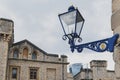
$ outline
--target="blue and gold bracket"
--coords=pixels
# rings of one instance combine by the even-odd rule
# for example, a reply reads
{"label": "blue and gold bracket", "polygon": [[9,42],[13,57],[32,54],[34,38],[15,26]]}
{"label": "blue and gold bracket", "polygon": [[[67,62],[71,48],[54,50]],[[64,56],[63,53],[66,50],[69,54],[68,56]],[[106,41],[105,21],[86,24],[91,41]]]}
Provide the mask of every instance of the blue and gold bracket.
{"label": "blue and gold bracket", "polygon": [[75,41],[69,40],[70,47],[72,52],[74,52],[75,48],[78,52],[82,52],[84,48],[85,48],[98,52],[102,52],[106,51],[113,52],[114,51],[114,47],[116,43],[119,36],[119,34],[115,34],[113,37],[100,40],[91,42],[78,45],[75,45],[74,42]]}

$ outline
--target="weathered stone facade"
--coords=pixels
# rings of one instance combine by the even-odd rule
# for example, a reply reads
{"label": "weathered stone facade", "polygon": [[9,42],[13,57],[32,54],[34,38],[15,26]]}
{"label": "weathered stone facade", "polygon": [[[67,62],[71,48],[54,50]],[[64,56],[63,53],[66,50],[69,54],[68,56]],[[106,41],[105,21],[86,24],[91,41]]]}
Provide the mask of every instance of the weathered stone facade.
{"label": "weathered stone facade", "polygon": [[74,76],[74,80],[114,80],[115,76],[114,71],[111,71],[106,69],[107,65],[107,62],[103,60],[94,60],[90,62],[90,69],[81,69],[81,70],[78,74]]}
{"label": "weathered stone facade", "polygon": [[[19,72],[17,76],[17,80],[33,80],[31,79],[30,78],[30,69],[37,69],[37,75],[38,73],[37,79],[34,80],[64,80],[62,79],[66,80],[67,78],[67,63],[68,65],[67,61],[67,57],[63,55],[59,58],[58,55],[52,54],[48,54],[37,47],[27,40],[23,40],[23,41],[13,44],[13,45],[10,49],[8,61],[8,66],[7,71],[9,71],[8,74],[8,79],[13,80],[11,77],[12,73],[12,68],[17,68],[18,72]],[[18,52],[18,54],[17,58],[15,57],[14,56],[16,49]],[[33,58],[33,54],[36,54],[36,58],[34,60]],[[26,48],[26,52],[25,50]]]}
{"label": "weathered stone facade", "polygon": [[67,78],[67,80],[74,80],[73,75],[70,73],[68,73]]}
{"label": "weathered stone facade", "polygon": [[0,56],[0,80],[67,80],[67,64],[68,64],[67,60],[67,56],[63,55],[60,56],[60,57],[56,54],[49,54],[46,52],[42,50],[29,41],[28,40],[24,40],[16,43],[13,43],[14,37],[14,28],[13,30],[14,24],[12,20],[4,19],[0,19]]}
{"label": "weathered stone facade", "polygon": [[[114,34],[119,34],[120,35],[120,0],[112,0],[112,11],[111,24],[112,29]],[[115,80],[120,80],[120,37],[119,38],[116,45],[114,50],[113,59],[115,63]]]}
{"label": "weathered stone facade", "polygon": [[14,38],[13,34],[14,36],[13,31],[13,21],[12,20],[8,20],[1,18],[0,19],[0,80],[6,80],[6,70],[8,59],[8,51],[11,44],[13,40],[13,36]]}

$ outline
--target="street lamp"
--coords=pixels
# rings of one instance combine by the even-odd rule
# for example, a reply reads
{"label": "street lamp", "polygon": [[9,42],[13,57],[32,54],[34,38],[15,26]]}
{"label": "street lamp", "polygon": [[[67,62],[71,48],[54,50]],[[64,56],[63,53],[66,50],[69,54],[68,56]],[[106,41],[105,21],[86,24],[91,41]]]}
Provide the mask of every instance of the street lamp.
{"label": "street lamp", "polygon": [[84,23],[85,20],[84,19],[80,13],[78,9],[73,6],[71,6],[68,8],[68,12],[63,13],[58,15],[60,22],[62,26],[63,32],[64,32],[63,39],[64,40],[68,39],[69,40],[68,42],[70,45],[71,50],[73,53],[75,48],[78,52],[82,52],[84,48],[87,48],[97,52],[102,52],[106,51],[113,52],[114,48],[114,47],[119,36],[118,34],[115,34],[113,37],[100,40],[87,43],[83,44],[80,44],[78,45],[75,43],[83,41],[82,40],[82,38],[80,36]]}
{"label": "street lamp", "polygon": [[74,6],[70,6],[68,9],[68,12],[67,12],[60,14],[59,15],[59,19],[61,23],[63,31],[64,31],[63,39],[66,40],[68,37],[69,40],[74,42],[75,43],[77,39],[80,43],[82,40],[82,38],[80,36],[83,26],[84,22],[84,19],[78,10],[79,9],[75,9]]}

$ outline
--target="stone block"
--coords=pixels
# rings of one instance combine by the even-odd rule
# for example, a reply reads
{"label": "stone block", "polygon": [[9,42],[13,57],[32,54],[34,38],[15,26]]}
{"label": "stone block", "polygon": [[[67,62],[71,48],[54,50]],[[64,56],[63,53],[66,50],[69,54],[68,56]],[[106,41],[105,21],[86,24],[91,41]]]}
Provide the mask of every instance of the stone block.
{"label": "stone block", "polygon": [[120,10],[117,11],[117,12],[112,15],[111,20],[111,27],[113,31],[114,31],[114,30],[116,27],[120,26]]}
{"label": "stone block", "polygon": [[118,10],[120,9],[120,0],[112,0],[112,13],[114,13]]}

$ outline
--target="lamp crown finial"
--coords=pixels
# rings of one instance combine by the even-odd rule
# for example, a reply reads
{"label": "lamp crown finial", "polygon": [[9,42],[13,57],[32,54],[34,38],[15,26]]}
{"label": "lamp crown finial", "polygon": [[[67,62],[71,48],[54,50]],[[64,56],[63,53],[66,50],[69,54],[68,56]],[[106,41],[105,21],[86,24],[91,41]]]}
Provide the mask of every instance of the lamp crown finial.
{"label": "lamp crown finial", "polygon": [[68,10],[68,11],[72,11],[76,9],[75,8],[73,5],[69,7]]}

